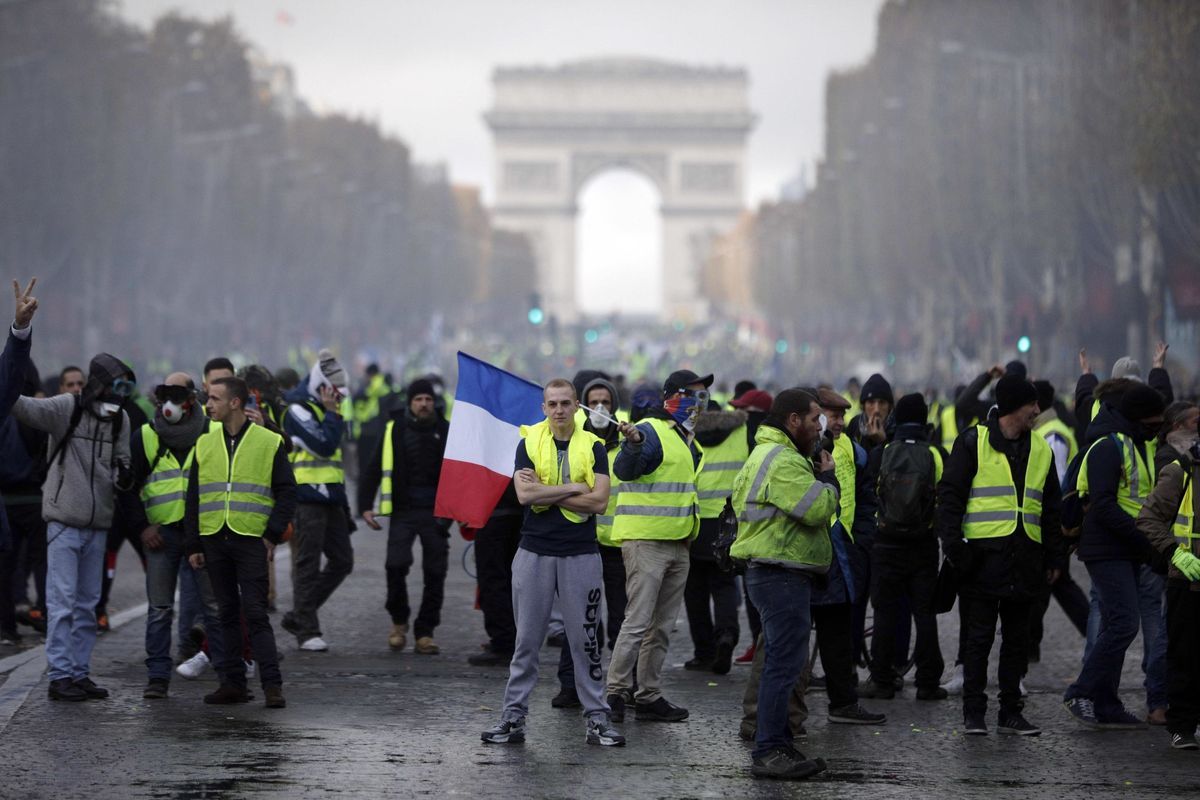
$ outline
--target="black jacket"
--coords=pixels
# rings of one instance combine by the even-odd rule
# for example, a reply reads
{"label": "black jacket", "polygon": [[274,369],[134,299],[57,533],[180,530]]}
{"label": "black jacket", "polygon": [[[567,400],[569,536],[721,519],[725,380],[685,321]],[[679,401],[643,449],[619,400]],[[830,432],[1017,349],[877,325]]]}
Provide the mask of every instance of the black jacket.
{"label": "black jacket", "polygon": [[[1088,506],[1084,517],[1077,556],[1083,561],[1120,560],[1149,562],[1153,555],[1148,541],[1137,528],[1135,519],[1118,506],[1117,495],[1122,481],[1124,460],[1123,448],[1108,437],[1115,432],[1133,436],[1136,427],[1111,406],[1105,404],[1087,429],[1088,442],[1097,442],[1087,455]],[[1133,437],[1143,459],[1145,455],[1145,444]]]}
{"label": "black jacket", "polygon": [[[411,421],[407,408],[401,408],[393,413],[391,419],[394,423],[392,433],[393,463],[392,490],[393,512],[404,510],[408,502],[408,478],[407,449],[405,445],[406,428]],[[357,494],[358,514],[373,509],[376,494],[382,480],[383,438],[381,434],[371,457],[363,463]],[[444,457],[445,444],[447,439],[449,424],[440,413],[429,429],[430,434],[436,436],[439,443],[437,450],[437,459],[439,466]]]}
{"label": "black jacket", "polygon": [[[1089,427],[1092,420],[1091,410],[1093,403],[1093,394],[1100,381],[1093,373],[1085,373],[1079,377],[1075,392],[1075,432],[1080,448],[1085,448],[1096,440],[1089,437]],[[1168,372],[1162,368],[1155,367],[1151,369],[1147,377],[1147,385],[1157,390],[1163,397],[1166,405],[1170,405],[1174,401],[1173,389]]]}
{"label": "black jacket", "polygon": [[[978,470],[977,451],[979,428],[973,426],[959,436],[945,465],[942,479],[938,486],[935,526],[945,554],[957,568],[962,593],[966,596],[1011,598],[1021,600],[1032,600],[1040,595],[1046,583],[1046,570],[1066,568],[1065,549],[1060,526],[1061,492],[1053,462],[1048,473],[1043,494],[1043,508],[1041,520],[1042,543],[1038,544],[1028,537],[1019,518],[1012,536],[964,541],[962,524],[972,483]],[[1031,433],[1014,441],[1007,440],[1000,432],[999,423],[993,418],[986,423],[990,446],[1007,455],[1018,495],[1023,496],[1025,474],[1030,451]]]}

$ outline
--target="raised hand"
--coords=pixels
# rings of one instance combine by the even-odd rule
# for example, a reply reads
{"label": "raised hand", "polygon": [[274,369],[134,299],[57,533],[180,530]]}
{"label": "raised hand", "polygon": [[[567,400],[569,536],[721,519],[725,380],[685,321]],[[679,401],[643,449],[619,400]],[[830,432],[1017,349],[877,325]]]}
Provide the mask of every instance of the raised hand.
{"label": "raised hand", "polygon": [[1152,364],[1154,368],[1164,368],[1167,352],[1169,348],[1168,344],[1161,341],[1157,344]]}
{"label": "raised hand", "polygon": [[15,306],[14,327],[18,329],[23,329],[29,326],[38,306],[38,301],[32,294],[38,279],[35,277],[30,280],[28,287],[22,291],[19,282],[13,279],[14,302]]}
{"label": "raised hand", "polygon": [[1081,348],[1078,355],[1081,374],[1090,374],[1092,372],[1087,354],[1086,348]]}

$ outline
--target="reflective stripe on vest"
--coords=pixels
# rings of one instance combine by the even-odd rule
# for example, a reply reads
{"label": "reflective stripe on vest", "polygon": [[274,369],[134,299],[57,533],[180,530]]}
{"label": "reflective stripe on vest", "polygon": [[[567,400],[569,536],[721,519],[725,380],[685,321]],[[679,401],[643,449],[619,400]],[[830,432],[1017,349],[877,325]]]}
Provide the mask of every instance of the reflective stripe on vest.
{"label": "reflective stripe on vest", "polygon": [[614,542],[629,540],[675,540],[691,538],[699,530],[696,477],[705,465],[702,455],[700,466],[696,468],[691,450],[674,428],[662,419],[643,420],[655,430],[663,450],[663,461],[653,472],[636,480],[622,483],[616,506],[612,534]]}
{"label": "reflective stripe on vest", "polygon": [[148,523],[156,525],[167,525],[177,523],[184,518],[187,477],[190,471],[195,451],[194,447],[188,452],[182,467],[169,448],[155,462],[161,442],[151,423],[142,425],[142,445],[148,463],[154,463],[154,469],[146,479],[140,493]]}
{"label": "reflective stripe on vest", "polygon": [[[341,449],[340,445],[331,457],[318,456],[301,447],[295,447],[289,455],[297,485],[344,484],[345,479]],[[319,424],[323,422],[326,414],[326,409],[307,401],[304,406],[312,411]]]}
{"label": "reflective stripe on vest", "polygon": [[392,514],[393,508],[393,483],[394,461],[393,434],[395,421],[389,419],[384,432],[382,457],[381,461],[382,477],[380,488],[380,515],[387,516]]}
{"label": "reflective stripe on vest", "polygon": [[278,435],[260,425],[250,424],[245,430],[230,461],[223,428],[216,425],[198,439],[195,450],[199,482],[199,526],[201,535],[215,534],[225,527],[240,535],[263,536],[274,504],[271,483],[275,456],[283,441]]}
{"label": "reflective stripe on vest", "polygon": [[[1147,466],[1147,460],[1142,457],[1131,437],[1124,434],[1114,433],[1100,439],[1093,443],[1081,463],[1076,486],[1080,497],[1088,495],[1088,460],[1095,447],[1104,441],[1115,441],[1122,454],[1122,474],[1117,493],[1118,506],[1136,520],[1153,487],[1154,475]],[[1154,458],[1149,445],[1147,445],[1148,458]]]}
{"label": "reflective stripe on vest", "polygon": [[734,480],[750,453],[745,424],[732,431],[721,443],[705,448],[703,469],[696,480],[701,519],[711,519],[718,518],[724,508],[725,502],[732,494]]}
{"label": "reflective stripe on vest", "polygon": [[1030,451],[1026,468],[1023,503],[1018,504],[1016,488],[1007,457],[990,446],[987,426],[977,426],[977,470],[972,483],[963,520],[963,535],[967,540],[1004,537],[1014,534],[1019,518],[1028,537],[1041,544],[1041,517],[1044,488],[1052,461],[1052,452],[1044,439],[1030,435]]}

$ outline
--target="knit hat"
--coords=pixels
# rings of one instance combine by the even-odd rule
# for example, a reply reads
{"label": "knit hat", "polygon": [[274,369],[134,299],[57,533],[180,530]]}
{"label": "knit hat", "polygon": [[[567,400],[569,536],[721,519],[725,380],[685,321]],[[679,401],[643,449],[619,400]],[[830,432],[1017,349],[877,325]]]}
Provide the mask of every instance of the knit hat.
{"label": "knit hat", "polygon": [[1049,409],[1053,406],[1055,397],[1055,391],[1053,386],[1049,381],[1043,380],[1038,380],[1033,382],[1037,392],[1039,411],[1045,411]]}
{"label": "knit hat", "polygon": [[1117,360],[1113,365],[1110,377],[1114,379],[1124,377],[1142,381],[1142,373],[1140,365],[1138,361],[1129,356],[1125,356]]}
{"label": "knit hat", "polygon": [[409,402],[419,395],[423,395],[436,396],[432,382],[424,378],[417,378],[410,383],[406,390],[406,396]]}
{"label": "knit hat", "polygon": [[860,402],[864,404],[868,401],[878,399],[886,401],[893,406],[895,402],[893,391],[891,385],[882,375],[875,373],[870,376],[864,384],[861,390],[860,397]]}
{"label": "knit hat", "polygon": [[1156,390],[1146,385],[1138,385],[1129,389],[1120,400],[1119,411],[1129,421],[1139,421],[1163,414],[1165,407],[1165,402],[1161,394]]}
{"label": "knit hat", "polygon": [[900,398],[895,407],[894,415],[896,424],[926,424],[928,417],[928,408],[923,396],[918,393],[911,393]]}
{"label": "knit hat", "polygon": [[1012,413],[1030,404],[1036,404],[1038,399],[1037,391],[1033,384],[1026,379],[1012,374],[1007,374],[1000,378],[995,387],[995,392],[998,414],[1002,417]]}

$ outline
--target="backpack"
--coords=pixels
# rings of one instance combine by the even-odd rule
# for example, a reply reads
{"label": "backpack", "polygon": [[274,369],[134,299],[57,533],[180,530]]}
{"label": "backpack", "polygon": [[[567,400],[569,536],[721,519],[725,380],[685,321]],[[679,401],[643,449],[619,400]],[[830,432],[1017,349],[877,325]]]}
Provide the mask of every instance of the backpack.
{"label": "backpack", "polygon": [[732,506],[732,498],[726,498],[726,502],[719,519],[717,536],[713,544],[713,553],[718,569],[726,573],[744,574],[746,566],[745,560],[732,557],[730,553],[730,549],[736,540],[738,529],[738,523],[737,516]]}
{"label": "backpack", "polygon": [[[1078,487],[1078,481],[1084,460],[1096,442],[1087,448],[1080,450],[1070,462],[1065,473],[1061,488],[1060,520],[1062,536],[1069,539],[1076,539],[1080,536],[1084,518],[1089,505],[1087,495],[1080,495]],[[1120,442],[1114,434],[1109,434],[1109,438],[1120,448]]]}
{"label": "backpack", "polygon": [[880,532],[893,537],[919,539],[928,538],[933,519],[936,497],[934,456],[927,442],[906,440],[892,442],[884,448],[877,487],[879,504],[877,520]]}

